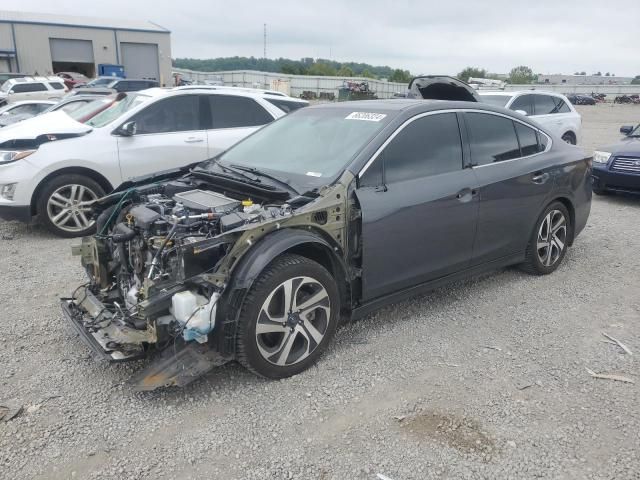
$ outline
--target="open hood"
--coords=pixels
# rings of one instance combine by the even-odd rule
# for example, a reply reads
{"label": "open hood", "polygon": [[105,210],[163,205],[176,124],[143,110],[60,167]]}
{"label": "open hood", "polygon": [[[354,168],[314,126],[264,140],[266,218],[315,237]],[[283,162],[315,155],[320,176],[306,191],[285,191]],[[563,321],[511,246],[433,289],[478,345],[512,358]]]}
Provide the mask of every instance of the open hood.
{"label": "open hood", "polygon": [[453,77],[436,75],[414,77],[410,82],[408,88],[408,98],[439,100],[479,102],[481,101],[477,93],[471,86],[464,82]]}
{"label": "open hood", "polygon": [[0,144],[13,140],[32,140],[44,135],[62,135],[66,137],[85,134],[91,131],[92,128],[73,119],[63,111],[55,111],[27,119],[17,123],[6,126],[0,130]]}

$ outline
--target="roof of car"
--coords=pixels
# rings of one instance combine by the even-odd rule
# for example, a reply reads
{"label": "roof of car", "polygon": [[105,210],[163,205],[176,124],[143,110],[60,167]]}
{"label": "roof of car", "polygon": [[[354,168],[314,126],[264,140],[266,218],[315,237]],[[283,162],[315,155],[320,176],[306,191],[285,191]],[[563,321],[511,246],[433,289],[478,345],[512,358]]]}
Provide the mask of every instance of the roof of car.
{"label": "roof of car", "polygon": [[57,101],[53,100],[24,100],[20,101],[16,101],[9,104],[13,107],[14,107],[18,105],[37,104],[46,104],[53,105],[57,103]]}
{"label": "roof of car", "polygon": [[26,76],[24,77],[12,78],[7,80],[7,81],[15,84],[19,83],[40,82],[52,82],[63,83],[63,79],[57,76]]}

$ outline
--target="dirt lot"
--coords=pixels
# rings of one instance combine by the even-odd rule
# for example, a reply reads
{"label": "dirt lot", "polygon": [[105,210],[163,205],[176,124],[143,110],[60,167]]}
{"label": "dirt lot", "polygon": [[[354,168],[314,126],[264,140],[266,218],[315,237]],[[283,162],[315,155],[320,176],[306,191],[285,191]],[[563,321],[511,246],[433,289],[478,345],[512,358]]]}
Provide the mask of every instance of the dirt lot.
{"label": "dirt lot", "polygon": [[[540,279],[510,269],[446,288],[385,309],[338,332],[336,342],[316,368],[291,379],[275,382],[258,379],[234,364],[220,368],[185,390],[171,390],[147,394],[131,394],[122,384],[140,365],[113,366],[96,362],[62,320],[57,297],[68,295],[84,278],[76,258],[70,256],[71,241],[53,238],[40,228],[0,222],[0,405],[24,410],[11,421],[0,421],[0,479],[124,478],[295,479],[375,479],[378,472],[394,480],[425,479],[640,479],[640,263],[640,199],[614,197],[594,199],[590,222],[556,274]],[[583,143],[588,149],[617,139],[619,125],[640,121],[640,106],[581,107],[584,122]],[[586,369],[629,376],[636,384],[592,378]],[[629,355],[605,340],[602,331],[622,341],[635,355]]]}

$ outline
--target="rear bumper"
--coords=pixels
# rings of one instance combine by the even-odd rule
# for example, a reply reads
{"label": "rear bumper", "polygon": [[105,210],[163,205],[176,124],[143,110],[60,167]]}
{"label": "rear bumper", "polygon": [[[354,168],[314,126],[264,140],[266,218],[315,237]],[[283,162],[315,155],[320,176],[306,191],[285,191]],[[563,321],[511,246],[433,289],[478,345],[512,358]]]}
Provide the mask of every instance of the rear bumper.
{"label": "rear bumper", "polygon": [[15,220],[27,223],[31,221],[32,217],[31,212],[31,208],[29,205],[23,206],[4,205],[0,205],[0,219],[7,220]]}
{"label": "rear bumper", "polygon": [[599,167],[593,166],[592,175],[593,188],[599,190],[628,193],[640,194],[640,175],[618,172],[613,172],[605,168],[607,167]]}

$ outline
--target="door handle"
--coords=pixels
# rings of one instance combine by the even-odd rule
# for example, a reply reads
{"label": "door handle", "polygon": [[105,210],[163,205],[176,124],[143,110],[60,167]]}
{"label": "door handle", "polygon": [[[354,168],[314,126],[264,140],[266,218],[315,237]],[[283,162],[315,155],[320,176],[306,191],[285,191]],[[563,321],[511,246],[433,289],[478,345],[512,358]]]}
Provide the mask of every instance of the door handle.
{"label": "door handle", "polygon": [[549,173],[545,172],[536,172],[532,178],[532,182],[538,184],[544,184],[550,177]]}
{"label": "door handle", "polygon": [[192,137],[190,137],[184,140],[185,143],[200,143],[204,141],[204,139],[200,138]]}
{"label": "door handle", "polygon": [[476,196],[477,194],[477,190],[475,189],[465,188],[461,190],[456,194],[456,199],[457,199],[461,201],[467,201],[472,197]]}

